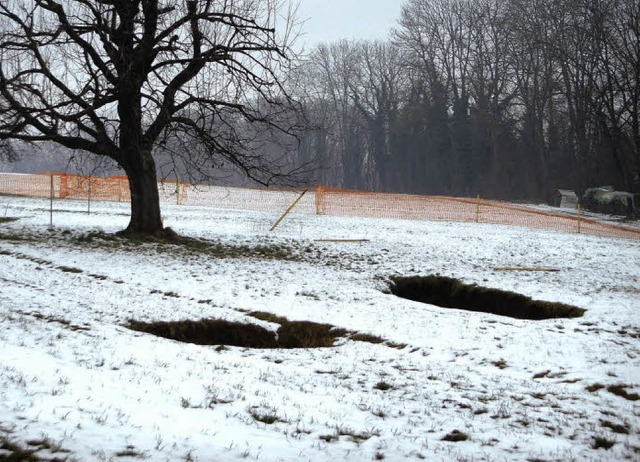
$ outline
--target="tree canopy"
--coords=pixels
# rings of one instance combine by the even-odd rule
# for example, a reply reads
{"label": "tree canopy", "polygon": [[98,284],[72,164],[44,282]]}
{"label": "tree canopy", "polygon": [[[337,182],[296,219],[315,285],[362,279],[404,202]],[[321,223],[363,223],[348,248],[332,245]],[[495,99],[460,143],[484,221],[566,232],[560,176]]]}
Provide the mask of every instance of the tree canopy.
{"label": "tree canopy", "polygon": [[293,119],[290,112],[296,105],[285,89],[287,71],[292,64],[291,40],[295,37],[294,7],[286,1],[236,0],[220,1],[206,0],[6,0],[0,3],[0,140],[45,141],[112,159],[126,172],[130,182],[132,215],[128,231],[156,234],[162,231],[154,154],[159,148],[188,150],[189,158],[198,165],[227,162],[242,170],[248,177],[266,184],[285,174],[277,157],[263,155],[255,146],[257,134],[274,133],[290,134]]}

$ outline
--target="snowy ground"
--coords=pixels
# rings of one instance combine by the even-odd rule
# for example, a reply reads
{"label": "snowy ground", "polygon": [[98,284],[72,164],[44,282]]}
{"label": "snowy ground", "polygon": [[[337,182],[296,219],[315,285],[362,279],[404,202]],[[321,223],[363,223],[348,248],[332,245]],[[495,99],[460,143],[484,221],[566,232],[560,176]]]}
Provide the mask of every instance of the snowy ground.
{"label": "snowy ground", "polygon": [[[279,215],[188,207],[164,206],[165,224],[183,235],[205,239],[230,250],[219,255],[189,251],[171,245],[139,244],[85,237],[92,231],[114,232],[127,226],[129,210],[122,204],[92,204],[92,215],[84,213],[85,203],[57,202],[53,230],[49,230],[48,202],[4,197],[0,201],[0,371],[0,448],[0,459],[17,448],[37,450],[36,456],[48,460],[313,460],[640,460],[640,242],[490,225],[359,219],[291,215],[271,234],[268,230]],[[246,315],[247,310],[265,311],[294,320],[311,320],[382,337],[392,343],[382,344],[342,340],[333,348],[278,350],[210,347],[182,343],[124,329],[127,320],[160,321],[211,318],[255,323],[274,329],[278,326]],[[423,275],[436,273],[541,299],[572,304],[588,310],[583,318],[529,321],[436,307],[400,299],[385,292],[390,275]],[[499,271],[499,267],[546,267],[558,272]],[[339,238],[369,240],[362,242],[318,242]],[[284,259],[260,250],[277,248]]]}

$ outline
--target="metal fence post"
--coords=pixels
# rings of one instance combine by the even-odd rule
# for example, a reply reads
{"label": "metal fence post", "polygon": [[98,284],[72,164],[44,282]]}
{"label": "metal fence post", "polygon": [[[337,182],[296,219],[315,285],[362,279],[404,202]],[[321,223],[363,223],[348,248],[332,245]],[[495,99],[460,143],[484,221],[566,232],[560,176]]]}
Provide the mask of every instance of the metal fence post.
{"label": "metal fence post", "polygon": [[54,178],[53,174],[50,174],[50,218],[49,229],[53,228],[53,207],[54,187]]}

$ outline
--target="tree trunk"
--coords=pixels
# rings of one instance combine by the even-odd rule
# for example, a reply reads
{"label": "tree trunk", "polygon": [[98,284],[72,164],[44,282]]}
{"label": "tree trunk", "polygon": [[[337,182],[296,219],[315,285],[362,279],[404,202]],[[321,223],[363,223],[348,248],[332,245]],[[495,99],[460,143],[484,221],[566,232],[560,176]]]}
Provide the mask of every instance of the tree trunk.
{"label": "tree trunk", "polygon": [[152,152],[153,146],[144,142],[142,123],[141,86],[141,79],[134,73],[125,73],[126,78],[122,78],[120,98],[118,105],[118,111],[121,123],[120,144],[121,151],[120,162],[128,178],[131,196],[131,217],[130,222],[123,234],[134,234],[160,237],[164,235],[160,209],[157,180],[156,167]]}
{"label": "tree trunk", "polygon": [[142,151],[128,158],[123,166],[128,178],[131,194],[131,217],[130,222],[123,234],[137,234],[159,236],[163,235],[163,226],[161,216],[155,162],[150,152]]}

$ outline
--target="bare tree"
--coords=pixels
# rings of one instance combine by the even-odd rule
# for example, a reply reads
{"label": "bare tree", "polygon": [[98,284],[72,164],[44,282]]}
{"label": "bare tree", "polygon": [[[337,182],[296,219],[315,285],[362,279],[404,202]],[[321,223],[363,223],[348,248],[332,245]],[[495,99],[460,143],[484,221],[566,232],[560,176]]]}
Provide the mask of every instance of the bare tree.
{"label": "bare tree", "polygon": [[[157,186],[155,149],[179,140],[197,141],[199,158],[215,163],[221,159],[237,167],[254,180],[268,184],[285,175],[281,168],[255,150],[255,133],[266,131],[289,132],[288,117],[273,116],[259,106],[260,102],[279,112],[296,106],[285,89],[287,71],[291,63],[291,44],[294,9],[287,0],[230,0],[223,2],[203,0],[5,0],[0,3],[0,97],[3,105],[0,115],[0,139],[16,139],[34,142],[52,141],[68,148],[113,159],[127,174],[131,191],[131,220],[126,232],[158,235],[163,232]],[[239,128],[242,124],[262,127],[248,131]]]}
{"label": "bare tree", "polygon": [[352,89],[359,69],[360,55],[354,42],[346,40],[342,40],[331,44],[322,44],[312,51],[307,66],[310,82],[310,93],[320,100],[325,102],[325,106],[331,108],[332,116],[324,127],[332,137],[332,144],[329,148],[335,152],[331,154],[332,162],[342,167],[339,173],[342,186],[361,188],[365,186],[363,179],[363,171],[365,162],[362,146],[365,138],[362,117],[354,102]]}
{"label": "bare tree", "polygon": [[350,84],[352,100],[367,124],[369,150],[367,157],[371,166],[372,185],[374,189],[386,191],[397,191],[398,185],[402,183],[397,177],[397,163],[393,162],[391,149],[392,137],[391,131],[397,117],[402,101],[405,73],[404,74],[401,49],[388,42],[374,41],[362,41],[355,44],[357,55],[358,68],[353,80]]}
{"label": "bare tree", "polygon": [[598,73],[592,76],[598,95],[598,109],[603,117],[602,126],[612,145],[612,152],[621,171],[627,188],[631,191],[640,192],[640,4],[633,0],[616,0],[612,2],[594,2],[588,6],[595,23],[595,34],[601,43],[602,50],[598,57]]}
{"label": "bare tree", "polygon": [[19,156],[14,148],[12,144],[6,141],[0,141],[0,161],[7,160],[5,161],[12,162],[18,160]]}

